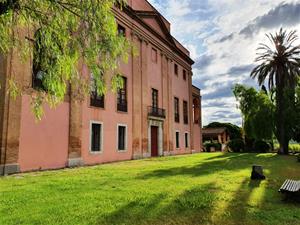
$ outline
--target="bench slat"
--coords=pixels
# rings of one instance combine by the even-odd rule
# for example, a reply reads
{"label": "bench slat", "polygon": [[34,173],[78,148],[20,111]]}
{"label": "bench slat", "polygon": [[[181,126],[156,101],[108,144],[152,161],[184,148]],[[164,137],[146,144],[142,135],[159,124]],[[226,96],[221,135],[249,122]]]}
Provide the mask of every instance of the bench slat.
{"label": "bench slat", "polygon": [[290,180],[285,180],[285,181],[279,190],[281,192],[296,192],[300,191],[300,181]]}

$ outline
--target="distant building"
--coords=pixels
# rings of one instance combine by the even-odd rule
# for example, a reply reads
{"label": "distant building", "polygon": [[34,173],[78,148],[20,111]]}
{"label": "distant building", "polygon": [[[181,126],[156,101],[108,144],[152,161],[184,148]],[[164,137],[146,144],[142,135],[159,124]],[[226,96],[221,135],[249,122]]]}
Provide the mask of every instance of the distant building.
{"label": "distant building", "polygon": [[[119,31],[134,43],[140,54],[136,57],[130,57],[128,63],[120,66],[124,77],[125,87],[116,94],[109,92],[103,97],[92,95],[81,103],[75,101],[71,95],[66,96],[64,103],[56,109],[50,109],[45,105],[45,116],[41,122],[36,123],[30,108],[30,95],[35,93],[35,87],[41,85],[39,78],[32,68],[32,62],[21,63],[17,56],[18,52],[14,51],[6,57],[0,55],[0,80],[1,84],[0,97],[0,144],[1,148],[0,171],[4,168],[6,173],[13,173],[21,171],[40,170],[62,168],[70,166],[89,165],[109,162],[159,156],[185,154],[201,151],[202,142],[201,123],[201,101],[200,90],[192,85],[192,67],[193,61],[190,57],[189,53],[170,33],[170,23],[154,8],[145,0],[128,0],[129,6],[122,11],[114,9]],[[22,95],[14,100],[6,94],[9,77],[15,79],[21,87]],[[83,65],[80,70],[82,74],[89,75],[87,68]]]}
{"label": "distant building", "polygon": [[228,132],[226,128],[224,127],[225,128],[220,127],[222,128],[203,128],[202,130],[203,142],[208,141],[214,142],[215,141],[221,144],[222,145],[222,149],[223,151],[226,146],[226,144],[230,141],[230,137]]}

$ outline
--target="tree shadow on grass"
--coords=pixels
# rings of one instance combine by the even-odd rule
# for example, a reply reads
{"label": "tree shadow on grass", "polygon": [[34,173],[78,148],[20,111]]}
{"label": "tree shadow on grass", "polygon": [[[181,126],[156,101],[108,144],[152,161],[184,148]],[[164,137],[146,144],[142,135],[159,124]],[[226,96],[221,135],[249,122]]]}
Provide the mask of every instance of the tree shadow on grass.
{"label": "tree shadow on grass", "polygon": [[163,225],[172,224],[178,224],[182,225],[187,224],[204,224],[201,222],[209,220],[209,214],[216,198],[216,194],[217,190],[214,183],[210,183],[205,185],[195,187],[185,191],[181,194],[172,199],[165,192],[154,196],[143,196],[143,198],[136,197],[136,199],[130,202],[125,204],[106,216],[98,219],[97,224],[121,225],[122,224],[134,225],[151,224],[159,224]]}
{"label": "tree shadow on grass", "polygon": [[262,161],[261,159],[256,157],[257,154],[252,154],[247,153],[243,154],[225,154],[212,157],[205,159],[200,163],[189,166],[178,166],[164,169],[160,169],[152,171],[148,173],[143,173],[137,177],[141,179],[145,179],[158,178],[158,179],[172,176],[190,176],[194,177],[207,175],[227,171],[238,171],[247,168],[251,169],[252,165],[258,163]]}

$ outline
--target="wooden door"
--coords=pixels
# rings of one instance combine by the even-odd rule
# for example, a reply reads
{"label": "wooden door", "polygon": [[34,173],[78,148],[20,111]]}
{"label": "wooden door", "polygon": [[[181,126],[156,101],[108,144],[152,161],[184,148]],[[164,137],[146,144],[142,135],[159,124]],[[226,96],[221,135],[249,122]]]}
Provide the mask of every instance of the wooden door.
{"label": "wooden door", "polygon": [[158,155],[158,127],[154,126],[151,126],[151,156],[153,157],[157,157]]}

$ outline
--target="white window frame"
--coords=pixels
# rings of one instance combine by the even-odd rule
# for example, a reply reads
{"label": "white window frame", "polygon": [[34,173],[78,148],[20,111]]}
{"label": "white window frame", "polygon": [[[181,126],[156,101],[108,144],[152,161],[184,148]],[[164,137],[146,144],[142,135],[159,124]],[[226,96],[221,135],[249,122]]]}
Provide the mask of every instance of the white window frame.
{"label": "white window frame", "polygon": [[[190,146],[190,139],[189,132],[185,132],[184,140],[185,142],[184,144],[186,149],[188,149]],[[187,147],[186,145],[186,136],[187,138]],[[187,133],[187,137],[186,135]]]}
{"label": "white window frame", "polygon": [[[90,123],[90,130],[89,128],[90,132],[89,134],[90,138],[89,145],[89,150],[90,154],[99,154],[103,153],[103,139],[104,141],[103,137],[104,129],[103,122],[99,121],[97,121],[91,120]],[[101,129],[100,142],[100,151],[92,151],[92,126],[93,124],[97,124],[101,125]]]}
{"label": "white window frame", "polygon": [[[180,148],[180,131],[179,130],[175,130],[175,147],[178,151]],[[178,137],[178,142],[179,146],[177,148],[177,139],[176,141],[177,135],[176,136],[177,132],[179,134]]]}
{"label": "white window frame", "polygon": [[[128,136],[128,128],[127,124],[119,124],[118,122],[117,126],[117,130],[116,143],[116,148],[118,152],[122,153],[127,152],[128,148],[127,150]],[[120,150],[119,147],[119,142],[118,144],[119,140],[118,138],[119,136],[119,128],[120,126],[125,127],[125,148],[124,150]]]}

